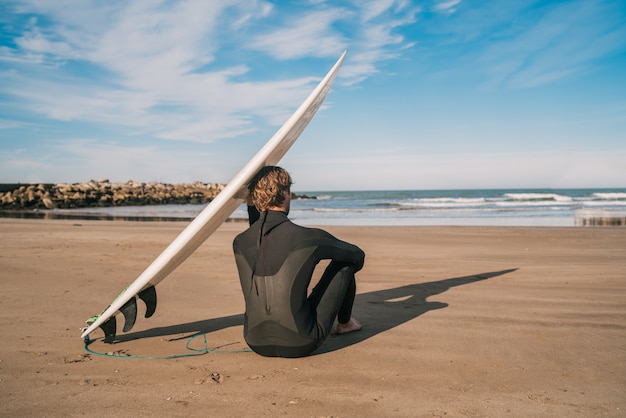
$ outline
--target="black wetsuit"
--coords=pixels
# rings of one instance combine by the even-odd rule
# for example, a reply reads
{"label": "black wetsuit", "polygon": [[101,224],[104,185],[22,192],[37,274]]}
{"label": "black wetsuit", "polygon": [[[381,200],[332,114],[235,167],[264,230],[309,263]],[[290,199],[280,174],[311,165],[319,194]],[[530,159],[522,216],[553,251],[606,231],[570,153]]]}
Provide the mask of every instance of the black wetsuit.
{"label": "black wetsuit", "polygon": [[[264,356],[297,357],[308,355],[321,345],[329,334],[336,316],[342,324],[349,321],[355,294],[354,273],[362,268],[364,261],[364,252],[356,246],[342,241],[322,230],[302,227],[291,222],[283,212],[271,211],[262,212],[259,219],[247,230],[236,237],[233,246],[246,306],[244,322],[244,337],[249,346],[256,352]],[[325,259],[332,260],[319,281],[307,298],[307,292],[316,264]]]}

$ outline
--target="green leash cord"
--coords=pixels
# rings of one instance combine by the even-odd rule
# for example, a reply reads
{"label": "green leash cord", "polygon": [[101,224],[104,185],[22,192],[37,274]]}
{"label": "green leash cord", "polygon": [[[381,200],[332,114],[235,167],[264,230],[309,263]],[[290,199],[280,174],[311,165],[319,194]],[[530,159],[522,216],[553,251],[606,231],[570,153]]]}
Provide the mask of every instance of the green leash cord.
{"label": "green leash cord", "polygon": [[[84,350],[91,354],[107,357],[121,358],[148,359],[170,359],[190,357],[201,356],[210,353],[242,353],[253,352],[249,349],[239,350],[232,350],[210,349],[207,344],[206,333],[191,335],[186,344],[186,349],[193,352],[183,354],[164,356],[149,356],[127,355],[112,353],[103,353],[95,351],[89,348],[91,342],[88,335],[84,339]],[[200,349],[189,347],[193,340],[202,335],[204,342],[204,348]]]}

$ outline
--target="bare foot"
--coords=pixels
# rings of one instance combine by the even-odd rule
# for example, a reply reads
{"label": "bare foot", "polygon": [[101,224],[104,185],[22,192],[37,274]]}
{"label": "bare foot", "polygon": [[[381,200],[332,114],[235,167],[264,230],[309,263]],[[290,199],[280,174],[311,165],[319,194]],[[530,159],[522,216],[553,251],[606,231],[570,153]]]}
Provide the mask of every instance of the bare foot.
{"label": "bare foot", "polygon": [[335,326],[333,330],[333,334],[339,335],[348,333],[360,330],[362,327],[361,323],[357,320],[355,318],[351,317],[349,321],[343,324],[338,322]]}

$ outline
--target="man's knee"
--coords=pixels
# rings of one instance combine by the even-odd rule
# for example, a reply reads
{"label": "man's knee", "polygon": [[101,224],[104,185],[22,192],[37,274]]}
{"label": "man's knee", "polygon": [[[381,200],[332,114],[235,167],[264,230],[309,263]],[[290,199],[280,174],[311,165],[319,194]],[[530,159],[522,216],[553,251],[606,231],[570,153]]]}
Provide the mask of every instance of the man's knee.
{"label": "man's knee", "polygon": [[343,275],[354,276],[355,268],[352,264],[343,262],[338,262],[332,261],[326,270],[327,273],[331,273],[333,276],[338,274]]}

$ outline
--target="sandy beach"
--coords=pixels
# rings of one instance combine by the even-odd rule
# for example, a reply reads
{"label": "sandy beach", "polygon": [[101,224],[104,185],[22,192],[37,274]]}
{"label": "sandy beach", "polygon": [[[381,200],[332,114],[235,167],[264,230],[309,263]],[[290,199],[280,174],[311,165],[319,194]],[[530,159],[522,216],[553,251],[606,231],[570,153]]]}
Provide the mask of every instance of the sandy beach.
{"label": "sandy beach", "polygon": [[[144,320],[142,303],[135,327],[128,333],[119,332],[116,344],[103,344],[101,331],[94,332],[88,353],[79,334],[85,319],[103,310],[186,226],[185,222],[127,222],[0,219],[0,389],[1,417],[119,416],[224,417],[256,416],[325,417],[617,417],[626,416],[626,231],[623,227],[577,228],[480,227],[328,227],[329,232],[366,250],[366,268],[359,274],[354,314],[364,325],[362,332],[330,338],[315,355],[300,359],[264,358],[248,351],[242,336],[243,303],[231,248],[232,238],[246,227],[245,223],[226,223],[157,288],[158,306],[155,316]],[[189,357],[205,347],[204,336],[211,353]]]}

